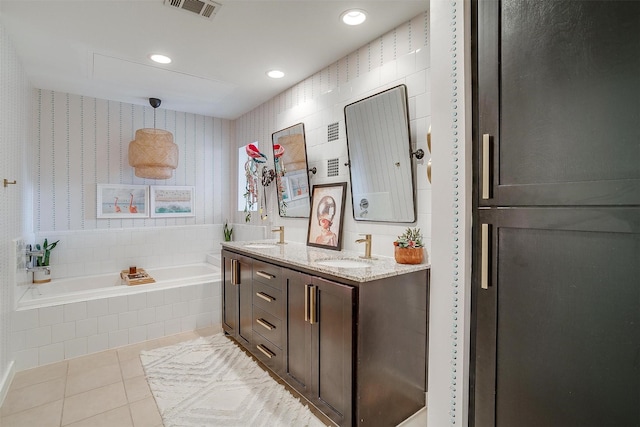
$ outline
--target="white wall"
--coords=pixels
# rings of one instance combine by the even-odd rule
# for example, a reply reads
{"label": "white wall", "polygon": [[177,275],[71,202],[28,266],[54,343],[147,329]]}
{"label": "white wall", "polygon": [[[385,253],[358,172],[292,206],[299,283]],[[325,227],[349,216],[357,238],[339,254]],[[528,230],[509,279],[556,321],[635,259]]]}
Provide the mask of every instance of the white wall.
{"label": "white wall", "polygon": [[10,328],[14,297],[14,284],[22,278],[17,275],[15,263],[16,257],[13,240],[19,238],[25,231],[25,225],[31,217],[30,206],[27,201],[29,193],[29,184],[26,163],[25,149],[29,142],[28,122],[29,114],[30,88],[28,80],[11,42],[2,25],[0,27],[0,179],[16,180],[18,184],[0,188],[0,402],[2,402],[13,371],[10,344]]}
{"label": "white wall", "polygon": [[469,376],[469,345],[471,246],[471,94],[469,29],[470,25],[470,0],[431,0],[431,27],[433,78],[432,102],[434,107],[432,135],[434,192],[433,197],[433,246],[435,250],[432,257],[429,338],[429,369],[428,426],[468,426]]}
{"label": "white wall", "polygon": [[[34,189],[34,231],[46,237],[48,231],[111,229],[223,223],[229,195],[226,184],[229,175],[228,148],[232,138],[229,121],[210,117],[161,109],[156,110],[156,128],[170,130],[179,149],[179,163],[171,178],[163,180],[137,178],[128,162],[128,147],[137,129],[154,126],[152,107],[117,102],[39,89],[33,91],[33,139],[31,160]],[[195,217],[151,219],[96,219],[96,184],[188,185],[196,188]]]}
{"label": "white wall", "polygon": [[[427,252],[431,254],[431,186],[426,177],[426,162],[429,156],[426,144],[426,137],[431,118],[430,47],[428,35],[429,13],[425,12],[316,73],[236,120],[236,143],[238,147],[250,142],[259,141],[261,149],[269,158],[269,167],[273,167],[271,140],[272,133],[300,122],[304,122],[309,167],[317,167],[317,175],[311,175],[311,185],[335,182],[349,182],[349,173],[344,164],[348,161],[343,108],[348,104],[399,84],[406,84],[408,89],[411,138],[414,149],[421,148],[428,154],[417,164],[417,221],[413,224],[358,222],[353,220],[349,192],[345,209],[343,249],[365,251],[355,241],[361,232],[373,234],[372,252],[378,255],[393,256],[393,241],[409,226],[419,226],[424,233]],[[262,222],[259,214],[252,215],[251,224],[285,225],[285,239],[306,243],[308,219],[279,218],[275,189],[273,185],[267,188],[267,205],[268,219]],[[327,159],[339,158],[340,172],[338,177],[327,177]],[[327,142],[327,125],[339,122],[339,140]],[[235,222],[243,222],[243,212],[237,212]]]}

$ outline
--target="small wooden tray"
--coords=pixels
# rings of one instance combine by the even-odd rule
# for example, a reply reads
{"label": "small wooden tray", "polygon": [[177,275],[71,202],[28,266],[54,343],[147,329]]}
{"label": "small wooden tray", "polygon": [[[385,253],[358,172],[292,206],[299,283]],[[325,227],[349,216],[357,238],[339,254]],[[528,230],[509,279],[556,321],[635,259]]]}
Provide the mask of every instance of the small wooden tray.
{"label": "small wooden tray", "polygon": [[129,273],[129,270],[122,270],[120,274],[121,278],[128,286],[144,284],[155,283],[155,279],[154,279],[143,269],[138,268],[136,273],[132,274]]}

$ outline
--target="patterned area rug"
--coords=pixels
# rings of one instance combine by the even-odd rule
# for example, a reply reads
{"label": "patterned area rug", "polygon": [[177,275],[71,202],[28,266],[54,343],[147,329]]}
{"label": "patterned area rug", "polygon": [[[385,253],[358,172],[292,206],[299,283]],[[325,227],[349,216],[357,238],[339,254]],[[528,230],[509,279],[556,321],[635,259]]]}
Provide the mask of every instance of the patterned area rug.
{"label": "patterned area rug", "polygon": [[299,400],[267,374],[256,362],[222,334],[212,336],[157,349],[141,352],[140,356],[147,379],[160,411],[165,427],[184,426],[270,426],[310,426],[314,427],[325,426]]}

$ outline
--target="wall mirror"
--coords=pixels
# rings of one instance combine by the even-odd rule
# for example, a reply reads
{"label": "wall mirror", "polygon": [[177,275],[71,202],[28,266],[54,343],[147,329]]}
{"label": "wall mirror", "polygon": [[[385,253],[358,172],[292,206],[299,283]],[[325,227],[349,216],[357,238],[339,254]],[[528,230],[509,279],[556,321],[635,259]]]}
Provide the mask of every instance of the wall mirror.
{"label": "wall mirror", "polygon": [[279,215],[283,217],[304,218],[309,216],[310,206],[310,188],[306,150],[304,124],[300,123],[276,132],[272,134],[272,140],[274,156],[274,168],[276,173],[277,193],[279,208]]}
{"label": "wall mirror", "polygon": [[350,172],[353,213],[354,220],[365,221],[395,222],[408,223],[415,222],[416,216],[414,182],[415,168],[412,158],[410,137],[406,85],[400,85],[348,105],[344,109]]}

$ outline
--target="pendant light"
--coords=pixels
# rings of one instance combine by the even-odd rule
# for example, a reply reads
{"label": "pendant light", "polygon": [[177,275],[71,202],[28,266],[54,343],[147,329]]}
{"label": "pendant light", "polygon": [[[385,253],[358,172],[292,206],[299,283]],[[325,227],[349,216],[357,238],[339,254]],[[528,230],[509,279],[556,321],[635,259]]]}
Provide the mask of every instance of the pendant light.
{"label": "pendant light", "polygon": [[157,98],[149,98],[149,102],[154,110],[154,129],[146,128],[136,130],[135,139],[130,142],[128,153],[129,165],[135,168],[135,175],[140,178],[161,179],[171,178],[173,170],[177,168],[178,162],[178,147],[173,141],[173,136],[170,131],[156,129],[156,109],[161,105],[161,100]]}

